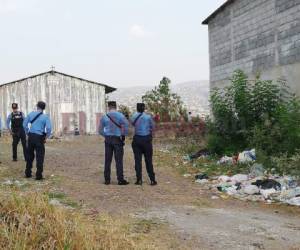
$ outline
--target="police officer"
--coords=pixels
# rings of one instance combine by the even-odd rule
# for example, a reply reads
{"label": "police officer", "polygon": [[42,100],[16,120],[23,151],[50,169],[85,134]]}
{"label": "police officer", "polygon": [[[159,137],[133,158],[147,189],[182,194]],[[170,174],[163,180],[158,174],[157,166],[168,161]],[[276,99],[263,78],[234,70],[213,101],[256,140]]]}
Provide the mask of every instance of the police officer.
{"label": "police officer", "polygon": [[[0,138],[2,135],[2,121],[0,116]],[[0,165],[2,163],[0,160]]]}
{"label": "police officer", "polygon": [[12,107],[12,112],[7,118],[6,125],[9,130],[11,135],[13,139],[12,146],[13,157],[13,161],[17,161],[17,147],[21,139],[23,150],[24,159],[26,160],[26,153],[27,155],[26,146],[26,135],[23,126],[24,116],[23,112],[19,111],[18,108],[18,104],[13,102]]}
{"label": "police officer", "polygon": [[105,137],[105,167],[104,171],[105,185],[109,185],[111,181],[111,168],[112,158],[114,154],[116,164],[117,176],[118,181],[118,185],[128,185],[129,183],[124,179],[123,170],[123,163],[124,147],[125,137],[128,133],[128,128],[129,124],[127,120],[123,114],[116,111],[117,105],[115,101],[109,101],[108,104],[108,113],[101,118],[99,130],[99,134]]}
{"label": "police officer", "polygon": [[153,168],[153,164],[152,159],[153,155],[152,134],[154,127],[154,121],[150,115],[144,113],[145,109],[145,103],[137,103],[137,112],[130,118],[131,122],[135,129],[135,134],[133,139],[132,146],[134,154],[135,162],[135,167],[137,180],[135,184],[138,185],[142,185],[142,157],[144,154],[146,166],[147,172],[151,182],[151,186],[157,185]]}
{"label": "police officer", "polygon": [[[37,110],[30,113],[25,119],[23,123],[24,130],[28,136],[28,154],[25,175],[26,178],[32,178],[32,166],[34,158],[36,157],[36,165],[37,169],[36,174],[36,180],[43,180],[43,168],[45,152],[45,145],[46,140],[51,134],[52,129],[50,120],[48,116],[43,113],[46,107],[45,103],[40,100],[37,104]],[[30,128],[28,127],[30,123]]]}

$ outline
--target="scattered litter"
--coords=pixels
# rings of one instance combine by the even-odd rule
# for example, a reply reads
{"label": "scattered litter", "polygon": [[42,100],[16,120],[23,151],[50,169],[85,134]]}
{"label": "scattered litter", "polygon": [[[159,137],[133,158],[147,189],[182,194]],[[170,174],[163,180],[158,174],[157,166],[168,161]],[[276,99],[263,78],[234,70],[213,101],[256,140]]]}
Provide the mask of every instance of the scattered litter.
{"label": "scattered litter", "polygon": [[300,187],[298,187],[296,188],[282,191],[279,197],[279,200],[282,201],[288,200],[293,198],[295,197],[299,197],[300,195]]}
{"label": "scattered litter", "polygon": [[230,180],[231,182],[236,183],[240,183],[244,181],[247,181],[249,179],[247,175],[242,174],[238,174],[233,176],[232,176]]}
{"label": "scattered litter", "polygon": [[217,196],[211,196],[211,199],[216,200],[220,198]]}
{"label": "scattered litter", "polygon": [[200,158],[205,158],[209,156],[209,151],[205,149],[203,150],[201,150],[195,153],[188,156],[188,159],[189,161]]}
{"label": "scattered litter", "polygon": [[258,187],[254,185],[247,185],[249,186],[245,186],[242,190],[245,194],[249,195],[253,195],[261,193],[260,192],[260,191]]}
{"label": "scattered litter", "polygon": [[51,199],[49,202],[50,205],[57,206],[61,206],[62,205],[59,200],[55,199]]}
{"label": "scattered litter", "polygon": [[257,163],[253,164],[253,165],[250,170],[250,176],[252,177],[256,177],[263,176],[265,172],[265,170],[262,164],[258,164]]}
{"label": "scattered litter", "polygon": [[205,174],[199,174],[195,176],[196,181],[197,180],[208,179],[208,175],[204,173]]}
{"label": "scattered litter", "polygon": [[17,180],[7,180],[1,184],[9,186],[15,186],[20,187],[26,184],[23,182],[21,182]]}
{"label": "scattered litter", "polygon": [[262,189],[270,189],[281,190],[281,184],[278,182],[272,179],[267,179],[263,180],[257,180],[257,181],[252,183],[252,184],[257,186]]}
{"label": "scattered litter", "polygon": [[226,192],[229,187],[231,187],[231,185],[227,183],[224,183],[222,184],[218,186],[217,185],[217,189],[221,192]]}
{"label": "scattered litter", "polygon": [[300,197],[296,197],[291,199],[286,202],[287,204],[296,206],[300,206]]}
{"label": "scattered litter", "polygon": [[161,151],[159,152],[165,153],[169,153],[171,152],[167,149],[162,149],[158,151]]}
{"label": "scattered litter", "polygon": [[13,185],[13,181],[9,180],[8,180],[4,182],[3,181],[3,185]]}
{"label": "scattered litter", "polygon": [[220,176],[218,179],[219,181],[224,182],[228,182],[232,179],[228,176]]}
{"label": "scattered litter", "polygon": [[255,149],[253,149],[249,151],[243,151],[243,152],[239,154],[238,159],[238,163],[245,163],[254,162],[256,159],[256,154]]}
{"label": "scattered litter", "polygon": [[266,199],[269,199],[271,195],[275,194],[276,193],[278,192],[273,188],[271,189],[261,189],[260,192],[262,196]]}
{"label": "scattered litter", "polygon": [[225,164],[232,164],[233,165],[234,164],[234,160],[233,157],[224,156],[216,163],[220,165]]}
{"label": "scattered litter", "polygon": [[197,179],[195,182],[199,184],[205,184],[209,182],[207,179]]}
{"label": "scattered litter", "polygon": [[193,176],[190,174],[184,174],[183,177],[187,178]]}
{"label": "scattered litter", "polygon": [[232,196],[233,195],[237,194],[238,193],[237,186],[230,186],[232,187],[228,187],[226,190],[226,192],[227,194]]}

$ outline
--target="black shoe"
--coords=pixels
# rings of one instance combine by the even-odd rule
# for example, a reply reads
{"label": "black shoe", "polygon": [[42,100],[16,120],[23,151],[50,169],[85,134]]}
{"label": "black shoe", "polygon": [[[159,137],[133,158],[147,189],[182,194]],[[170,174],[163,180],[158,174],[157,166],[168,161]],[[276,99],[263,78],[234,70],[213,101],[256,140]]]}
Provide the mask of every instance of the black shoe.
{"label": "black shoe", "polygon": [[40,181],[44,180],[44,178],[42,177],[36,177],[35,180]]}
{"label": "black shoe", "polygon": [[150,185],[152,186],[156,186],[158,184],[157,181],[153,180],[152,180]]}
{"label": "black shoe", "polygon": [[135,185],[142,185],[142,180],[137,180],[135,183]]}
{"label": "black shoe", "polygon": [[106,185],[110,185],[111,181],[110,183],[110,180],[107,180],[103,183]]}
{"label": "black shoe", "polygon": [[19,161],[16,159],[11,160],[14,162],[15,162]]}
{"label": "black shoe", "polygon": [[25,178],[32,178],[32,175],[25,175]]}
{"label": "black shoe", "polygon": [[120,181],[119,180],[118,185],[128,185],[130,183],[128,181],[124,180]]}

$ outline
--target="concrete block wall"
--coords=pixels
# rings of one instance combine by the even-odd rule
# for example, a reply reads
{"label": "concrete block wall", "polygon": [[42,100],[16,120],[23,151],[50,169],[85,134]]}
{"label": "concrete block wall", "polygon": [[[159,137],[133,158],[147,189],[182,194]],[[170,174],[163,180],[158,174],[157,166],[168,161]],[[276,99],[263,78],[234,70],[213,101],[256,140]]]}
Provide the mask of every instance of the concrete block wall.
{"label": "concrete block wall", "polygon": [[243,69],[250,77],[254,77],[257,73],[261,73],[263,79],[274,79],[282,78],[286,79],[293,90],[300,94],[300,0],[235,0],[223,10],[216,15],[208,24],[209,28],[210,71],[210,78],[211,88],[216,87],[222,87],[228,84],[231,74],[237,69]]}

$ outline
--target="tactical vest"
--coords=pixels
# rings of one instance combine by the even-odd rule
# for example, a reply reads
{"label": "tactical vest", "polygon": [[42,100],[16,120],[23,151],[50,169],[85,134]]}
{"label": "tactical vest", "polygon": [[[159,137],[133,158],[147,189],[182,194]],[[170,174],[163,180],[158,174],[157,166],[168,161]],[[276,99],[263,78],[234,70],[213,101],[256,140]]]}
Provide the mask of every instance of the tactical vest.
{"label": "tactical vest", "polygon": [[17,132],[21,130],[22,128],[23,130],[23,119],[22,112],[15,112],[17,113],[12,113],[11,116],[11,128],[13,132]]}

